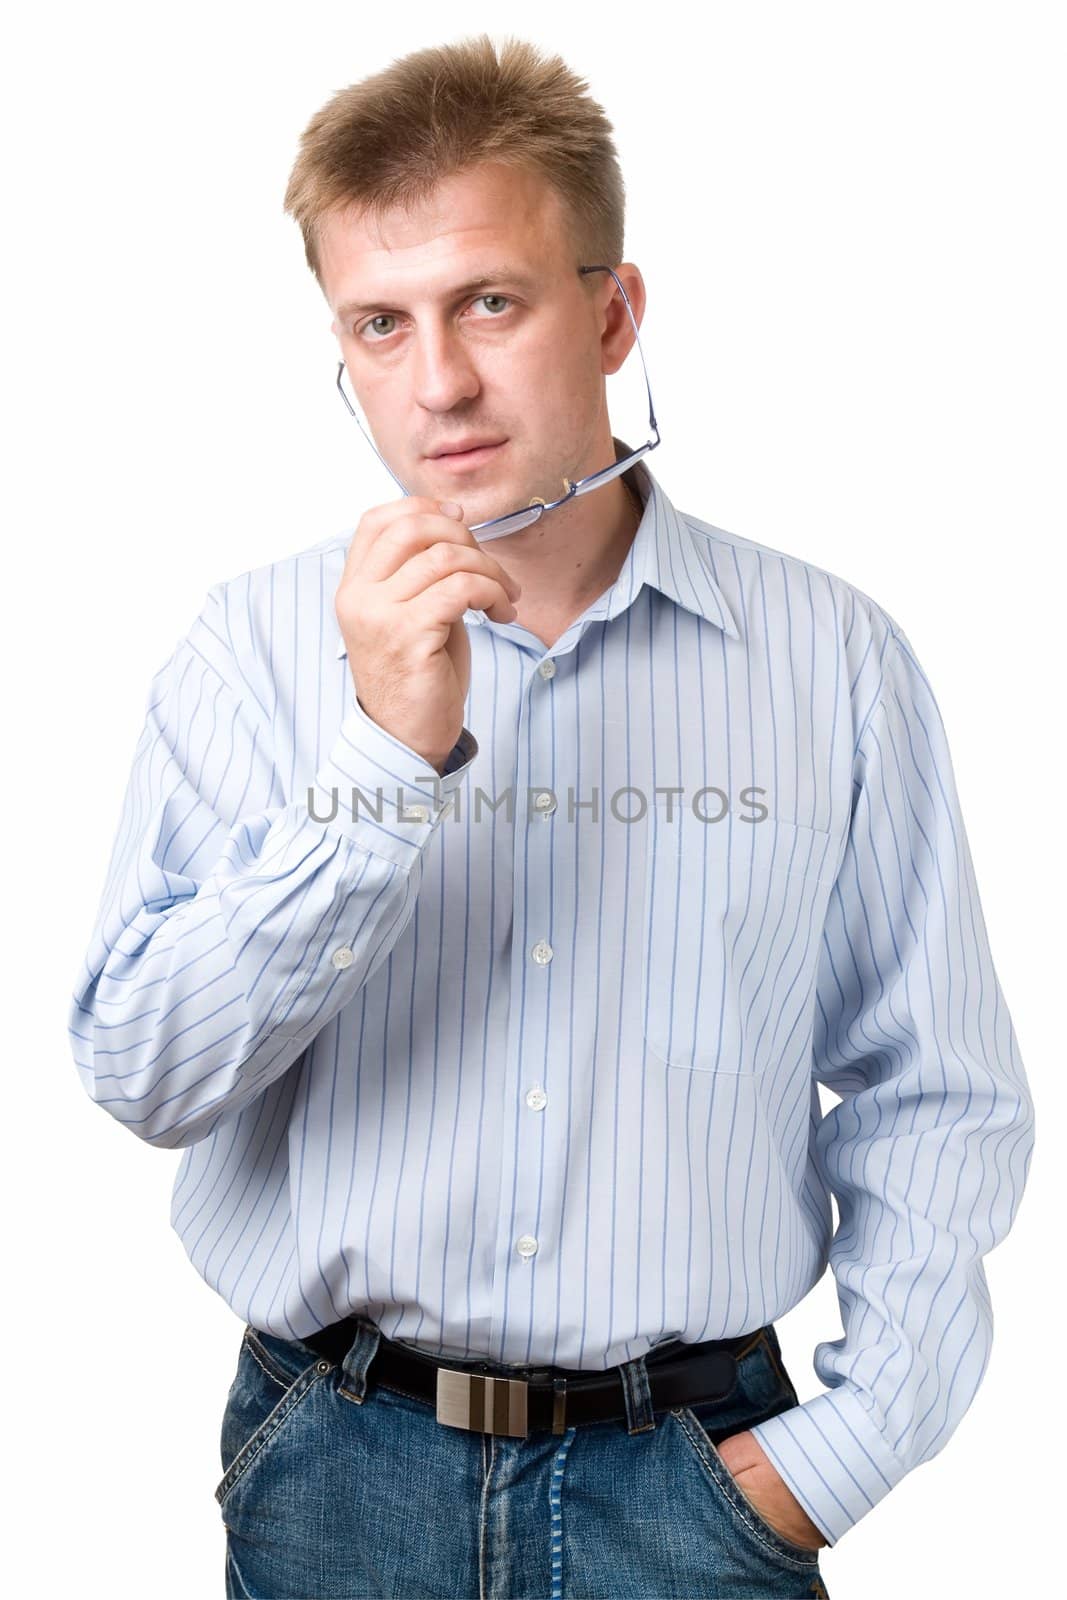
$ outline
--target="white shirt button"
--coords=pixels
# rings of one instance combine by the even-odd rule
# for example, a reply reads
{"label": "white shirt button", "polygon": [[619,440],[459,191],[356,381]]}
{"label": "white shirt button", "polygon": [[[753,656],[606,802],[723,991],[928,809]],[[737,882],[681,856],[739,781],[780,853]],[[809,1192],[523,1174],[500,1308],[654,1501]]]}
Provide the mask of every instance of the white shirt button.
{"label": "white shirt button", "polygon": [[407,820],[421,822],[426,822],[429,817],[429,810],[427,806],[419,804],[408,804],[401,807],[401,817]]}
{"label": "white shirt button", "polygon": [[551,814],[557,807],[556,797],[550,791],[542,791],[535,796],[534,801],[535,809],[544,816]]}
{"label": "white shirt button", "polygon": [[537,943],[533,948],[531,952],[533,959],[539,964],[546,965],[552,958],[553,952],[551,947],[547,942],[542,940]]}
{"label": "white shirt button", "polygon": [[334,951],[331,958],[333,966],[338,969],[343,969],[352,965],[355,959],[354,954],[351,948],[343,945]]}
{"label": "white shirt button", "polygon": [[547,1102],[547,1095],[539,1083],[528,1091],[525,1098],[527,1104],[531,1109],[538,1110],[543,1109]]}
{"label": "white shirt button", "polygon": [[539,663],[538,670],[543,679],[549,679],[553,677],[556,670],[556,666],[554,660],[550,658],[546,658]]}
{"label": "white shirt button", "polygon": [[532,1235],[524,1234],[517,1242],[517,1251],[524,1258],[530,1258],[537,1252],[538,1246],[538,1242]]}

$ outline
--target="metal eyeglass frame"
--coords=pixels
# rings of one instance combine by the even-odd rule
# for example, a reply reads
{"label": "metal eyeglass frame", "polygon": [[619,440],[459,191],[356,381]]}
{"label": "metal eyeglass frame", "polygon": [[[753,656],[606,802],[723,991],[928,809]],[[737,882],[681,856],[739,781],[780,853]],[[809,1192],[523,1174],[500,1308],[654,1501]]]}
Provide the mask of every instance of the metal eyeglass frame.
{"label": "metal eyeglass frame", "polygon": [[[482,543],[530,525],[552,510],[578,495],[600,486],[625,472],[630,466],[660,443],[660,436],[654,413],[650,384],[636,319],[622,283],[612,266],[603,265],[579,266],[576,270],[582,275],[602,270],[611,273],[621,293],[634,328],[635,339],[643,367],[649,404],[649,441],[612,464],[577,481],[564,478],[565,492],[559,499],[547,503],[537,497],[526,506],[511,513],[470,526],[469,532],[482,536]],[[337,386],[342,398],[374,452],[406,496],[411,493],[384,460],[345,392],[342,382],[345,370],[344,359],[338,362]]]}

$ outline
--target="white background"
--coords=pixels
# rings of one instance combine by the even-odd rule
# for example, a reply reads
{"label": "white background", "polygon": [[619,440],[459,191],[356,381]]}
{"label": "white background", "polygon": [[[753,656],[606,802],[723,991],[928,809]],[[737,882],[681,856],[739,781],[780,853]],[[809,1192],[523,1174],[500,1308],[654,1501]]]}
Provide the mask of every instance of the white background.
{"label": "white background", "polygon": [[[642,334],[663,441],[650,464],[679,508],[831,570],[879,600],[904,628],[931,678],[947,727],[993,952],[1038,1105],[1037,1151],[1016,1228],[986,1263],[996,1320],[993,1355],[981,1389],[954,1437],[821,1558],[832,1599],[1037,1594],[1061,1525],[1062,1264],[1062,833],[1064,438],[1064,49],[1062,8],[1032,4],[772,4],[679,6],[324,5],[47,6],[24,10],[4,50],[5,493],[7,841],[6,1457],[14,1478],[6,1552],[11,1592],[180,1600],[223,1594],[218,1435],[242,1324],[200,1280],[167,1223],[177,1153],[140,1145],[80,1089],[65,1031],[68,1001],[88,941],[151,677],[189,626],[210,585],[353,526],[364,509],[397,493],[336,396],[330,317],[281,202],[301,128],[327,97],[410,50],[476,32],[515,33],[567,58],[613,120],[629,198],[626,259],[641,266],[649,294]],[[830,1273],[778,1326],[801,1401],[820,1391],[810,1360],[816,1341],[841,1334]],[[614,430],[633,443],[645,424],[635,355],[621,376]]]}

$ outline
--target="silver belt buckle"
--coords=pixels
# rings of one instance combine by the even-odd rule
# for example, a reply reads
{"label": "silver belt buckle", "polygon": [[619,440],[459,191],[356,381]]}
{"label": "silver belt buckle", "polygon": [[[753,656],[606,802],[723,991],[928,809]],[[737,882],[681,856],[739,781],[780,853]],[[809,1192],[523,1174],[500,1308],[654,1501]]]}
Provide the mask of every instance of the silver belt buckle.
{"label": "silver belt buckle", "polygon": [[[527,1380],[457,1370],[440,1366],[437,1371],[436,1398],[436,1420],[442,1424],[463,1429],[521,1438],[528,1437],[527,1398]],[[552,1433],[564,1432],[565,1400],[565,1381],[557,1378],[555,1386]]]}

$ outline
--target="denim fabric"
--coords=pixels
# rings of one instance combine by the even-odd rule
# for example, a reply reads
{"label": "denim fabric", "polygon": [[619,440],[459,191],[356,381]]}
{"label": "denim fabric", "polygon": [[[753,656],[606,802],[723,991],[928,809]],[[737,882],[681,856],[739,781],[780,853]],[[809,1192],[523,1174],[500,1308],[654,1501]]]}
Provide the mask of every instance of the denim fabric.
{"label": "denim fabric", "polygon": [[[368,1598],[476,1600],[760,1600],[764,1597],[827,1597],[816,1552],[796,1546],[774,1531],[748,1501],[716,1451],[722,1438],[799,1404],[772,1325],[738,1361],[736,1386],[722,1399],[652,1412],[644,1356],[620,1367],[620,1419],[533,1431],[524,1439],[469,1431],[437,1423],[433,1404],[376,1382],[373,1361],[383,1335],[363,1318],[341,1366],[325,1359],[300,1339],[286,1340],[246,1325],[220,1431],[223,1476],[215,1491],[226,1530],[226,1596],[262,1600],[364,1600]],[[524,1370],[485,1362],[478,1369],[517,1376]]]}

